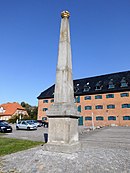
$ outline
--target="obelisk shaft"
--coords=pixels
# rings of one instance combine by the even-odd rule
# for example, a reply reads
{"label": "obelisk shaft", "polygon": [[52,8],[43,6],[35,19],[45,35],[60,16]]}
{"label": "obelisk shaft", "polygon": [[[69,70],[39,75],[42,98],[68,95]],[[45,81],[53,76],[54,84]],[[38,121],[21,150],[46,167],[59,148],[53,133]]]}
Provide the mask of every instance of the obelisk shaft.
{"label": "obelisk shaft", "polygon": [[56,82],[55,87],[54,102],[57,103],[70,103],[74,102],[73,82],[72,73],[72,62],[71,51],[70,36],[69,21],[69,17],[67,16],[63,16],[61,22],[60,37],[59,42],[58,59],[57,67],[56,72]]}

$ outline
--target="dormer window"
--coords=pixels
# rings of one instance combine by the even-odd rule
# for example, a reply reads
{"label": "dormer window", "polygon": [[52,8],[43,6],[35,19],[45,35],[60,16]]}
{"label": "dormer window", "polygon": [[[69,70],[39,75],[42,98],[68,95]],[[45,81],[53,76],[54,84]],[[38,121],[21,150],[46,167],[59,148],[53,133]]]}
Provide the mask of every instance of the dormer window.
{"label": "dormer window", "polygon": [[0,113],[4,113],[5,111],[3,107],[0,107]]}
{"label": "dormer window", "polygon": [[113,79],[110,79],[108,86],[108,89],[112,89],[115,88],[115,84],[113,83]]}
{"label": "dormer window", "polygon": [[121,86],[119,87],[128,87],[128,83],[125,78],[124,76],[121,81]]}
{"label": "dormer window", "polygon": [[89,91],[91,87],[89,86],[89,82],[85,84],[84,87],[83,92],[85,92]]}
{"label": "dormer window", "polygon": [[100,81],[96,83],[96,86],[95,90],[101,90],[102,88],[101,81]]}
{"label": "dormer window", "polygon": [[78,87],[74,87],[74,93],[77,93],[79,89]]}
{"label": "dormer window", "polygon": [[74,87],[74,93],[77,93],[79,90],[79,83],[77,83]]}

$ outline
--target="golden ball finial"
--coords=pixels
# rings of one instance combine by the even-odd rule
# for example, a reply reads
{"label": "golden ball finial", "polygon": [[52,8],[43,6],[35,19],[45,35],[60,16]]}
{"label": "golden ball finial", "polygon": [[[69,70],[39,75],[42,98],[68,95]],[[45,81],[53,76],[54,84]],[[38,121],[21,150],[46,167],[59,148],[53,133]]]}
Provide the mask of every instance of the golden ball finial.
{"label": "golden ball finial", "polygon": [[62,18],[66,17],[69,18],[70,17],[70,13],[67,11],[63,11],[62,13],[61,11],[61,16]]}

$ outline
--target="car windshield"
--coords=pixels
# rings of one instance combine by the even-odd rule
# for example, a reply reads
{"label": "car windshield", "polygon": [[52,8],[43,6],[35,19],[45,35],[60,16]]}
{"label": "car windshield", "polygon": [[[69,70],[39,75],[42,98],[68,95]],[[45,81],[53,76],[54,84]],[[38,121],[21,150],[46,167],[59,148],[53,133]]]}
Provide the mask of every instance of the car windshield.
{"label": "car windshield", "polygon": [[8,123],[6,122],[0,122],[0,125],[8,125]]}
{"label": "car windshield", "polygon": [[35,124],[33,122],[29,121],[26,122],[29,124]]}
{"label": "car windshield", "polygon": [[4,121],[3,123],[8,125],[8,122]]}

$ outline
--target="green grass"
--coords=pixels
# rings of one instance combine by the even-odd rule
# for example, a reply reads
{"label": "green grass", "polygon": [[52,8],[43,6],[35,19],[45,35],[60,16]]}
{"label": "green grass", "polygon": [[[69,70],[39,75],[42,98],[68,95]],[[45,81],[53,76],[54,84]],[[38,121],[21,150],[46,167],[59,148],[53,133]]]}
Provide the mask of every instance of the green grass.
{"label": "green grass", "polygon": [[5,138],[0,135],[0,156],[2,156],[13,153],[24,150],[31,148],[32,148],[41,144],[43,144],[43,142],[39,142],[26,140],[13,139],[9,138]]}

